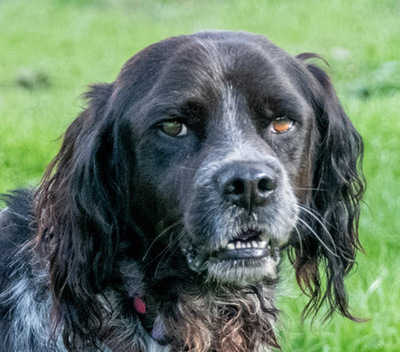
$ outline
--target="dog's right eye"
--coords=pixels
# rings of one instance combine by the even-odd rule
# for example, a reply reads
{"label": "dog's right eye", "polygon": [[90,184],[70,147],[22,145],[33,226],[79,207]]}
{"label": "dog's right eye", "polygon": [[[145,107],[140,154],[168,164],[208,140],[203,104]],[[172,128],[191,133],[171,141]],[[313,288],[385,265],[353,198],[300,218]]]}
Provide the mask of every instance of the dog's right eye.
{"label": "dog's right eye", "polygon": [[158,124],[158,125],[161,131],[165,134],[172,137],[182,137],[187,135],[188,131],[187,127],[185,124],[181,123],[178,121],[165,121]]}

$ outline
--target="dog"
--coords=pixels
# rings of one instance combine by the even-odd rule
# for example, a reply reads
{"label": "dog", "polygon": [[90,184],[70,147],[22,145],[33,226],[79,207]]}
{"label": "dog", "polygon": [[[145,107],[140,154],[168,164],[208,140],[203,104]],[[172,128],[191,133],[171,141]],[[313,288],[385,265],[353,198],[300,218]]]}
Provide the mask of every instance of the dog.
{"label": "dog", "polygon": [[114,83],[93,85],[87,94],[88,106],[67,129],[59,153],[50,164],[38,189],[18,190],[3,196],[6,205],[0,214],[0,342],[2,351],[13,352],[90,351],[127,352],[208,351],[237,352],[264,351],[280,347],[274,326],[279,314],[274,299],[282,255],[287,255],[295,270],[297,282],[310,299],[303,314],[314,314],[325,304],[328,317],[336,311],[349,319],[358,320],[350,311],[344,279],[354,265],[356,253],[362,249],[358,235],[358,222],[365,181],[362,171],[363,141],[344,111],[327,74],[310,59],[320,59],[316,54],[289,55],[262,35],[223,31],[173,37],[147,47],[127,61]]}

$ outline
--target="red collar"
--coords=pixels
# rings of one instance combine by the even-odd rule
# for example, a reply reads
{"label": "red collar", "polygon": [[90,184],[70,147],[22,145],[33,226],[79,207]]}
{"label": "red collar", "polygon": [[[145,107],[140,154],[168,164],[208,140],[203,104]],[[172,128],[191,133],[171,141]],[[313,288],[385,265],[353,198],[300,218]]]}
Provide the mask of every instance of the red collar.
{"label": "red collar", "polygon": [[134,296],[134,307],[137,313],[138,312],[140,314],[145,314],[146,312],[146,305],[142,298],[141,298],[138,296]]}

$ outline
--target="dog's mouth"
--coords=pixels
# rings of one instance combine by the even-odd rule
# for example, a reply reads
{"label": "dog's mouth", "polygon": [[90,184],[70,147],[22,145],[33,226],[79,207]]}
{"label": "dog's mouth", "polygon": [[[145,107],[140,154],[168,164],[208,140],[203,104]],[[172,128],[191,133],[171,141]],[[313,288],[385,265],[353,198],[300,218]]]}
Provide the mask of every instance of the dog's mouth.
{"label": "dog's mouth", "polygon": [[254,229],[245,229],[240,232],[231,240],[216,250],[208,250],[204,248],[196,250],[191,246],[187,249],[183,251],[187,259],[190,268],[196,272],[202,272],[207,271],[209,276],[229,282],[246,281],[252,281],[260,279],[264,277],[270,277],[274,278],[276,275],[276,268],[280,260],[280,251],[278,242],[264,230]]}
{"label": "dog's mouth", "polygon": [[233,260],[244,259],[261,258],[270,256],[277,259],[279,251],[277,243],[274,243],[273,239],[267,236],[263,231],[250,229],[251,230],[245,230],[238,234],[234,239],[227,243],[227,245],[218,250],[211,253],[210,260]]}

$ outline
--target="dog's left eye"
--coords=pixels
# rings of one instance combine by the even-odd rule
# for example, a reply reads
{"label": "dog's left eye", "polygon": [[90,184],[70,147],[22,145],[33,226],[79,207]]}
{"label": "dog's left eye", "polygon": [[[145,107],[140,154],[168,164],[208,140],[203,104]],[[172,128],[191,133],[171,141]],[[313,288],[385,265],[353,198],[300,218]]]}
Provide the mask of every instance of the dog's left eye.
{"label": "dog's left eye", "polygon": [[291,118],[283,117],[279,117],[272,121],[271,128],[274,133],[281,134],[289,131],[293,126],[293,120],[289,119]]}
{"label": "dog's left eye", "polygon": [[187,127],[185,124],[181,123],[178,121],[164,121],[159,124],[159,127],[163,133],[169,136],[174,137],[182,137],[187,135],[188,131]]}

